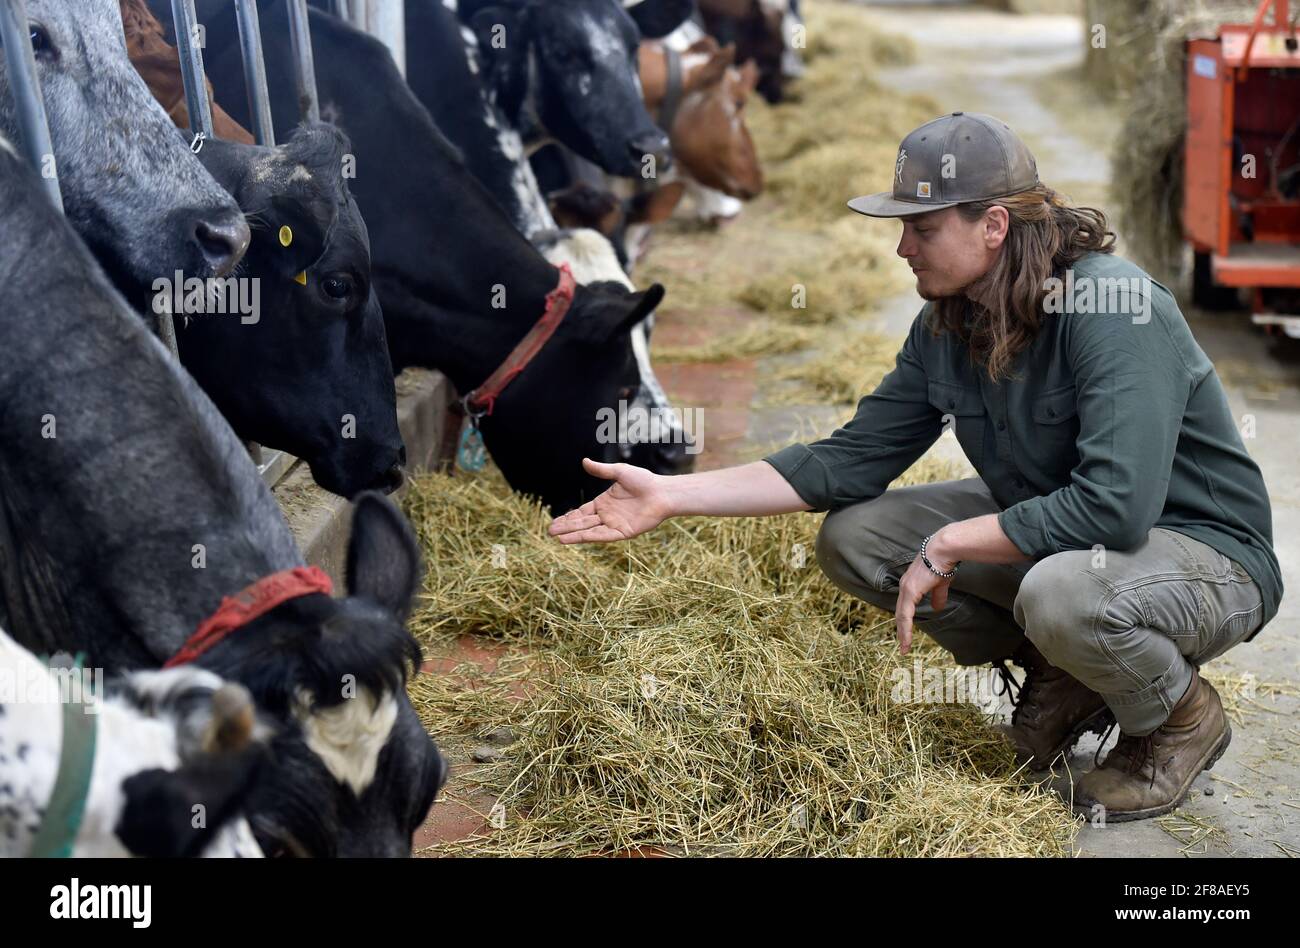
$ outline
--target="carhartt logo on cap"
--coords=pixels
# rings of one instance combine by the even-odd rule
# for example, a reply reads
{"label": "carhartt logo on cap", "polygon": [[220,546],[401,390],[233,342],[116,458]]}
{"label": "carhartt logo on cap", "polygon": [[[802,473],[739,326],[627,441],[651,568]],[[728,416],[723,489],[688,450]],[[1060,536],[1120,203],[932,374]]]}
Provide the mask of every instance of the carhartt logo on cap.
{"label": "carhartt logo on cap", "polygon": [[931,183],[923,181],[917,183],[917,196],[923,198],[927,198],[931,197]]}
{"label": "carhartt logo on cap", "polygon": [[898,182],[902,184],[902,175],[903,167],[907,158],[907,154],[906,149],[900,149],[896,164],[896,177]]}

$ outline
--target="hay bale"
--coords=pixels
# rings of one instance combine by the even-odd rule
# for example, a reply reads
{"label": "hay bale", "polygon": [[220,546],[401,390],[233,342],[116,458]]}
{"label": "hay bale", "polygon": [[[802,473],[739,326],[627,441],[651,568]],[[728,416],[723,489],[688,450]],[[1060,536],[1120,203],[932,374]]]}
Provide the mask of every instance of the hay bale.
{"label": "hay bale", "polygon": [[[467,632],[529,639],[539,658],[526,671],[532,695],[521,704],[491,676],[457,670],[450,685],[420,676],[412,686],[417,708],[430,724],[447,715],[439,734],[507,725],[520,736],[501,758],[470,777],[500,802],[505,828],[440,850],[476,854],[578,855],[649,846],[690,853],[750,855],[1040,855],[1067,852],[1077,823],[1059,799],[1020,777],[1008,749],[970,704],[900,704],[891,697],[895,669],[912,665],[897,656],[890,617],[834,588],[812,560],[820,516],[680,519],[629,543],[570,548],[545,538],[546,513],[491,476],[424,475],[414,480],[404,501],[426,552],[430,580],[412,629],[424,640]],[[926,460],[909,474],[925,481],[951,475],[949,466]],[[483,567],[493,541],[506,549],[505,567]],[[917,644],[927,663],[947,662],[936,646]]]}
{"label": "hay bale", "polygon": [[1089,44],[1084,74],[1101,95],[1123,99],[1125,118],[1112,159],[1111,204],[1119,210],[1118,221],[1130,255],[1159,279],[1172,280],[1181,273],[1184,254],[1181,223],[1186,115],[1185,70],[1185,40],[1213,33],[1220,22],[1252,21],[1257,4],[1229,0],[1088,0],[1085,18],[1089,29],[1098,24],[1106,27],[1106,45],[1098,49]]}

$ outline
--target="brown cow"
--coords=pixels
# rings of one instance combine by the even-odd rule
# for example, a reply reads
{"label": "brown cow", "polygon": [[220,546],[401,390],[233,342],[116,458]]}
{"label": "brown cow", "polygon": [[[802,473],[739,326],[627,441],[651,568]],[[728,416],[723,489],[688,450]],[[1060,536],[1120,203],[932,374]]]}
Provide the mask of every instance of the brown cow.
{"label": "brown cow", "polygon": [[[119,0],[129,57],[136,70],[145,81],[152,93],[178,127],[186,129],[190,124],[178,52],[168,41],[165,28],[153,15],[144,0]],[[213,102],[212,106],[214,130],[219,139],[253,145],[254,137]],[[212,92],[209,82],[208,93],[211,102]]]}
{"label": "brown cow", "polygon": [[[657,41],[644,41],[639,48],[639,69],[647,108],[667,122],[674,157],[698,183],[746,201],[761,193],[763,177],[756,149],[744,120],[744,108],[758,81],[758,69],[752,61],[736,69],[734,45],[719,48],[717,42],[706,36],[679,54]],[[672,114],[662,114],[669,97],[670,56],[681,58],[681,87],[677,105],[669,104]]]}

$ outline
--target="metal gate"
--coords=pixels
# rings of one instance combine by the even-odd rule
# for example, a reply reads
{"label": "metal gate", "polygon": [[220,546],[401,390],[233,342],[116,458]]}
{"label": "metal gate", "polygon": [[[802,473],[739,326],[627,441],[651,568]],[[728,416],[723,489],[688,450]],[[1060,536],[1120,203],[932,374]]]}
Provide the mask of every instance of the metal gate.
{"label": "metal gate", "polygon": [[[25,0],[0,0],[0,43],[7,51],[9,79],[16,101],[22,152],[41,176],[49,199],[61,212],[63,207],[51,140],[32,49]],[[194,148],[200,148],[203,140],[215,137],[203,61],[202,38],[193,0],[170,0]],[[255,140],[260,145],[272,147],[276,144],[256,0],[234,0],[245,80]],[[404,0],[331,0],[331,12],[384,41],[405,73]],[[288,5],[290,38],[293,51],[295,88],[303,121],[320,121],[320,106],[310,34],[307,0],[284,0]],[[267,485],[275,486],[297,460],[281,451],[265,451],[254,443],[248,449]],[[171,313],[160,313],[155,331],[175,357],[178,349]]]}

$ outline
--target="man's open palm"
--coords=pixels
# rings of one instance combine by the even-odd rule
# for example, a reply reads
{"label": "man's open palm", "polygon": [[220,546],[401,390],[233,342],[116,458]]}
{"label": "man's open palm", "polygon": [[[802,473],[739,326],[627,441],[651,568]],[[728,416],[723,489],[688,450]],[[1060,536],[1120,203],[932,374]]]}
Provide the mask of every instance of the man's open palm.
{"label": "man's open palm", "polygon": [[548,532],[562,543],[605,542],[629,539],[653,529],[665,520],[668,514],[661,477],[645,469],[627,464],[606,464],[583,458],[584,470],[595,476],[615,482],[611,487],[591,501],[553,520]]}

